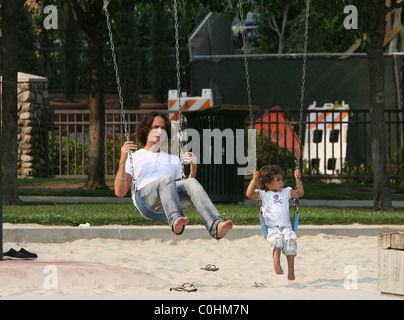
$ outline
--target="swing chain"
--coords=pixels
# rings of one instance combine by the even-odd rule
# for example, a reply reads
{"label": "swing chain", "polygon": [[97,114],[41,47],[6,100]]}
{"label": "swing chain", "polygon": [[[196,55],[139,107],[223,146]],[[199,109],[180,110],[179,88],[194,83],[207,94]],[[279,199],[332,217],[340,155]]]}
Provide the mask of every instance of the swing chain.
{"label": "swing chain", "polygon": [[[175,40],[176,60],[176,67],[177,87],[177,92],[179,103],[181,100],[181,79],[180,66],[179,59],[180,61],[179,52],[179,32],[178,11],[178,7],[177,0],[174,0],[174,6],[175,34]],[[179,108],[179,113],[181,113],[181,108]],[[180,120],[181,122],[181,117]]]}
{"label": "swing chain", "polygon": [[[305,28],[304,41],[303,65],[302,70],[302,81],[300,93],[301,93],[300,104],[299,124],[298,141],[298,146],[296,166],[296,170],[300,169],[302,142],[303,113],[304,109],[305,91],[306,74],[307,60],[308,43],[309,31],[310,6],[310,0],[306,0],[306,5]],[[299,184],[300,183],[296,182],[296,189],[295,210],[298,209],[298,192]]]}
{"label": "swing chain", "polygon": [[184,169],[184,162],[182,158],[183,152],[183,140],[182,127],[183,123],[181,105],[181,68],[180,64],[179,43],[179,32],[178,11],[178,7],[177,0],[174,0],[174,4],[175,36],[176,67],[177,87],[177,91],[179,110],[178,116],[179,120],[179,149],[180,157],[182,168],[182,175],[181,179],[183,180],[185,178]]}
{"label": "swing chain", "polygon": [[[254,128],[254,118],[252,110],[252,103],[251,92],[250,79],[248,62],[247,53],[247,43],[245,31],[244,16],[243,4],[243,0],[239,0],[239,9],[240,17],[241,31],[243,46],[244,62],[246,81],[246,85],[248,101],[251,130],[252,129]],[[253,141],[253,145],[254,151],[253,149],[254,161],[254,168],[257,169],[256,145],[256,137],[255,135]]]}
{"label": "swing chain", "polygon": [[247,54],[247,43],[245,31],[244,18],[244,11],[242,6],[243,0],[240,0],[239,3],[240,18],[242,26],[242,38],[243,44],[244,62],[246,77],[247,86],[248,104],[251,111],[252,108],[251,89],[250,84],[250,80],[248,63]]}
{"label": "swing chain", "polygon": [[122,114],[122,116],[124,124],[125,135],[127,142],[130,139],[127,126],[126,115],[123,105],[124,105],[122,93],[122,89],[121,87],[119,74],[117,60],[114,43],[113,40],[112,29],[110,20],[110,16],[109,12],[107,8],[108,2],[108,0],[104,0],[104,9],[107,21],[108,32],[109,36],[113,62],[116,79],[118,93],[120,106]]}
{"label": "swing chain", "polygon": [[[121,85],[120,82],[119,70],[117,60],[114,43],[109,11],[108,10],[108,0],[104,0],[104,10],[107,22],[108,33],[110,42],[111,53],[112,55],[113,63],[116,79],[119,101],[122,117],[124,128],[124,132],[126,141],[130,141],[130,137],[128,127],[128,123],[126,119],[126,115],[125,111]],[[132,180],[134,185],[136,183],[133,164],[132,153],[128,153],[128,154],[132,169]]]}

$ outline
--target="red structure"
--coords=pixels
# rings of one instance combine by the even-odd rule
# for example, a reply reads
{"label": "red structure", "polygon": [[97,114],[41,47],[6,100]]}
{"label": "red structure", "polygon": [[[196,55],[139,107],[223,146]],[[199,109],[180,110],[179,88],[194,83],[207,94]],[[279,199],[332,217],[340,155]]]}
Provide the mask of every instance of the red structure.
{"label": "red structure", "polygon": [[292,152],[297,153],[298,149],[298,136],[293,127],[290,123],[286,117],[286,115],[279,106],[274,106],[270,111],[265,113],[265,114],[255,121],[254,127],[258,132],[258,130],[262,131],[265,135],[269,136],[272,142],[282,147],[285,147]]}

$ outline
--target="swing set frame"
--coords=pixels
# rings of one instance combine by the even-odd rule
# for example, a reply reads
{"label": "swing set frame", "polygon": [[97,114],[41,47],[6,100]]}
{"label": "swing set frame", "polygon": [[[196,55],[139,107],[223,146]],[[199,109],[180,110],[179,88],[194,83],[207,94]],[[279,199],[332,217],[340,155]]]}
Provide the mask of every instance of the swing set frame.
{"label": "swing set frame", "polygon": [[[306,8],[305,31],[304,45],[303,66],[301,92],[299,130],[299,145],[296,164],[296,169],[300,169],[301,153],[301,143],[303,116],[303,112],[305,93],[306,67],[307,61],[307,52],[309,28],[310,4],[310,0],[306,0]],[[106,16],[110,40],[110,43],[116,77],[117,86],[125,133],[125,137],[128,142],[130,140],[124,106],[118,68],[114,46],[112,37],[112,33],[108,8],[109,0],[104,0],[104,11]],[[175,33],[176,45],[177,88],[179,103],[181,98],[180,66],[179,59],[179,46],[178,23],[178,11],[177,0],[174,0]],[[251,91],[249,78],[247,52],[244,50],[244,58],[246,74],[246,79],[250,114],[251,128],[253,125],[252,105],[251,96]],[[0,261],[3,261],[3,240],[2,201],[2,186],[0,180]],[[298,192],[296,192],[294,216],[293,223],[292,223],[294,231],[296,232],[299,221],[299,205]],[[260,208],[260,218],[261,228],[265,238],[267,235],[267,230],[262,218],[261,205],[260,200],[258,200]],[[241,23],[244,23],[244,15],[242,7],[243,0],[239,0],[239,4]],[[245,47],[246,41],[245,28],[242,28],[242,34],[244,49]],[[182,119],[181,108],[179,112],[180,125],[179,129],[181,134],[182,126]],[[182,144],[180,141],[180,155],[182,155]],[[133,160],[130,154],[129,157],[133,168]],[[255,166],[256,168],[256,152],[254,152]],[[300,187],[296,183],[296,191]],[[1,132],[0,134],[0,142],[1,140]],[[1,172],[1,165],[0,167],[0,174]],[[182,161],[182,166],[184,165]]]}
{"label": "swing set frame", "polygon": [[[300,170],[302,137],[303,117],[305,94],[305,89],[309,28],[310,6],[310,0],[306,0],[305,32],[304,39],[304,45],[302,79],[300,91],[301,95],[300,102],[300,110],[298,140],[298,147],[296,163],[296,170]],[[114,44],[110,19],[110,15],[108,9],[109,0],[104,0],[104,10],[106,17],[111,49],[120,105],[126,140],[129,141],[129,135],[120,82],[119,72]],[[244,63],[248,101],[250,121],[251,128],[253,128],[254,118],[252,110],[252,104],[250,80],[247,51],[247,42],[244,21],[243,0],[239,0],[238,3],[241,29],[244,55]],[[135,197],[135,204],[140,213],[147,219],[156,220],[162,220],[166,218],[164,214],[151,211],[142,203],[139,191],[136,188],[136,179],[134,173],[132,154],[129,154],[129,158],[132,168],[132,186]],[[178,6],[177,0],[173,0],[174,6],[175,36],[176,68],[178,104],[181,105],[181,88],[180,71],[179,46]],[[297,232],[300,217],[299,210],[299,201],[298,192],[299,184],[296,179],[296,197],[294,200],[294,213],[292,225],[292,229]],[[180,159],[182,158],[183,150],[182,132],[183,120],[182,111],[179,107],[179,133],[180,141],[179,145],[180,151]],[[268,232],[263,218],[262,209],[262,202],[258,195],[258,203],[260,210],[260,224],[263,235],[266,239]],[[256,147],[255,138],[253,145],[254,164],[257,171]],[[181,159],[182,169],[182,179],[184,179],[184,163]],[[228,4],[231,10],[233,8],[230,0],[228,0]]]}

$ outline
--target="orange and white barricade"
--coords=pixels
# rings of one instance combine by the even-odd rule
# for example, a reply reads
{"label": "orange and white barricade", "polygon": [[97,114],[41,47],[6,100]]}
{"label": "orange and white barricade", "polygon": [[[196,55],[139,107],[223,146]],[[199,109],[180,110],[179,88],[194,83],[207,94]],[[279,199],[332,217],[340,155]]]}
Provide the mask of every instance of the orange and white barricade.
{"label": "orange and white barricade", "polygon": [[346,159],[347,143],[347,136],[349,120],[349,107],[343,100],[342,104],[336,104],[328,103],[321,107],[316,107],[316,102],[309,106],[308,111],[307,122],[305,136],[305,144],[303,159],[309,161],[311,170],[317,170],[323,174],[334,174],[341,173],[343,163]]}
{"label": "orange and white barricade", "polygon": [[[211,89],[202,89],[202,96],[188,97],[185,91],[181,95],[181,111],[189,111],[205,109],[213,106],[213,98]],[[178,99],[178,94],[177,90],[169,90],[168,97],[168,110],[173,111],[177,111],[180,107]],[[174,114],[175,113],[170,113],[168,118],[172,121],[178,120],[178,115]]]}

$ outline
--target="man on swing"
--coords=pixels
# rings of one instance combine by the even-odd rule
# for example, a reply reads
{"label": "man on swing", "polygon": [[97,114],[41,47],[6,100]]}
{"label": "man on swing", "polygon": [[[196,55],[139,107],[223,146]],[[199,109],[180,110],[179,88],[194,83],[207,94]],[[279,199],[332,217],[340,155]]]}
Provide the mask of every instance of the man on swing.
{"label": "man on swing", "polygon": [[[140,190],[140,197],[145,206],[154,211],[165,213],[170,227],[174,234],[179,235],[183,233],[185,227],[189,222],[189,218],[184,216],[183,209],[189,208],[193,204],[212,238],[220,239],[224,237],[226,233],[232,229],[234,223],[230,220],[224,221],[199,182],[195,179],[197,168],[196,157],[190,152],[184,154],[182,159],[191,163],[190,173],[187,179],[181,180],[183,174],[181,162],[178,156],[172,155],[160,150],[161,143],[171,135],[171,124],[166,115],[158,112],[153,112],[144,117],[136,131],[137,138],[145,147],[137,151],[137,146],[131,141],[125,142],[121,149],[121,154],[118,171],[114,182],[115,194],[119,197],[125,197],[132,183],[132,175],[135,176],[137,190]],[[135,202],[135,194],[136,190],[132,189],[132,197]],[[131,152],[132,164],[129,156]]]}

